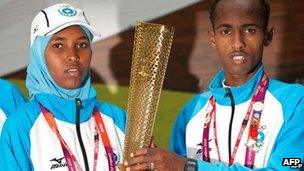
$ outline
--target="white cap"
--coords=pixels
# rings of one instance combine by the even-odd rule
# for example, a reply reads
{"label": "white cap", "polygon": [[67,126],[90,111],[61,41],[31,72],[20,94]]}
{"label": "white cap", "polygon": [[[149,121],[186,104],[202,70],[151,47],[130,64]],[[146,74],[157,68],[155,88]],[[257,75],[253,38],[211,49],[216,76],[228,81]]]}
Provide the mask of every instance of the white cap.
{"label": "white cap", "polygon": [[83,26],[89,30],[95,38],[95,36],[100,36],[99,33],[94,30],[90,25],[87,20],[83,11],[77,8],[72,7],[71,5],[65,4],[56,4],[52,6],[51,6],[40,11],[35,17],[32,22],[31,27],[31,46],[37,36],[46,36],[54,34],[63,29],[72,25],[79,25]]}

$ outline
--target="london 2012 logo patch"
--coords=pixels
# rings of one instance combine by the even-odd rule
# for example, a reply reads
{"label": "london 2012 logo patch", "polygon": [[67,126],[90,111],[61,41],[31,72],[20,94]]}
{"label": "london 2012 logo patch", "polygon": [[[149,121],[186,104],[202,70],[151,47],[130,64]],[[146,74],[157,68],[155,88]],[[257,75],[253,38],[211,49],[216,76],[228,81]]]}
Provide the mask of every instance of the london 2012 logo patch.
{"label": "london 2012 logo patch", "polygon": [[76,9],[68,5],[63,5],[61,6],[60,6],[58,10],[61,15],[69,17],[75,16],[77,13]]}

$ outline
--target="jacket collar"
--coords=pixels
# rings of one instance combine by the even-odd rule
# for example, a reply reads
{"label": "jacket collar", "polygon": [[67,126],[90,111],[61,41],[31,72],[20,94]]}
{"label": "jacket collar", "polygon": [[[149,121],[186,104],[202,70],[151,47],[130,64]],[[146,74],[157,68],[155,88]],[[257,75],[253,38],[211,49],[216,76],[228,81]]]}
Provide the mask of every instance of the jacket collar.
{"label": "jacket collar", "polygon": [[[54,118],[67,122],[74,124],[76,123],[76,100],[64,99],[54,95],[44,93],[40,93],[35,95],[35,99],[53,114]],[[94,109],[96,100],[95,97],[93,97],[88,99],[82,100],[82,107],[80,111],[80,123],[85,122],[85,121],[89,120],[92,115],[93,109]]]}
{"label": "jacket collar", "polygon": [[[230,89],[232,93],[233,97],[235,101],[235,104],[239,104],[245,102],[250,99],[255,91],[264,72],[264,67],[262,66],[264,65],[260,66],[258,70],[247,82],[240,86],[236,87],[231,86]],[[224,88],[222,83],[225,78],[224,72],[222,69],[215,77],[212,81],[209,86],[209,91],[210,89],[211,93],[215,98],[218,104],[225,105],[230,105],[231,101],[230,103],[229,97],[225,94],[227,94],[227,92],[226,88]]]}

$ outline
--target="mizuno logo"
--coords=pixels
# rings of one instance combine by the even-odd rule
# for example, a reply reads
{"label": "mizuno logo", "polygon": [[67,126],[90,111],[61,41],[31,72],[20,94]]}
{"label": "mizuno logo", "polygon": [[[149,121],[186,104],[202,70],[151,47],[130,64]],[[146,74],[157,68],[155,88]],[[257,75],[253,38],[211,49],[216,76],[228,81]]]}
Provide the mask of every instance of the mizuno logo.
{"label": "mizuno logo", "polygon": [[33,33],[34,35],[37,30],[38,32],[38,25],[34,28]]}
{"label": "mizuno logo", "polygon": [[60,164],[62,163],[62,159],[64,159],[64,157],[63,157],[59,159],[56,159],[56,158],[49,160],[51,161],[55,161]]}
{"label": "mizuno logo", "polygon": [[62,163],[64,158],[64,157],[57,159],[56,157],[52,159],[51,158],[50,162],[56,162],[54,165],[53,163],[50,169],[54,169],[63,167],[67,167],[67,163]]}

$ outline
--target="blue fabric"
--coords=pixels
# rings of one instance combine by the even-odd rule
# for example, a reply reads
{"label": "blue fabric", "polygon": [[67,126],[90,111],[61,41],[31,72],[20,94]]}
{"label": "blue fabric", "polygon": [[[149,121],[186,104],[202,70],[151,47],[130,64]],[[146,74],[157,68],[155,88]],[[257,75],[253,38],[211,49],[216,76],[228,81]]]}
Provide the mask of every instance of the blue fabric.
{"label": "blue fabric", "polygon": [[[36,94],[43,93],[52,94],[65,99],[73,99],[77,98],[84,99],[88,99],[96,96],[96,90],[91,86],[91,82],[90,73],[84,79],[82,84],[79,88],[71,90],[65,89],[61,87],[54,81],[49,72],[46,65],[45,60],[44,53],[47,46],[52,36],[48,36],[43,36],[45,37],[37,36],[33,44],[30,49],[30,63],[27,68],[26,86],[29,92],[29,98],[32,99]],[[92,39],[92,34],[86,29],[82,27],[85,32],[88,36],[91,41]]]}
{"label": "blue fabric", "polygon": [[24,97],[18,88],[13,84],[7,81],[0,79],[0,85],[1,89],[0,98],[0,107],[3,111],[7,117],[19,106],[25,102],[25,98]]}
{"label": "blue fabric", "polygon": [[1,134],[3,124],[8,117],[12,114],[15,109],[24,103],[25,103],[25,100],[22,94],[17,87],[13,84],[7,81],[0,79],[0,88],[1,86],[0,95],[0,108],[3,113],[0,113],[0,136]]}
{"label": "blue fabric", "polygon": [[[46,108],[50,111],[51,111],[55,118],[59,120],[73,124],[77,123],[76,122],[76,102],[75,100],[63,99],[57,96],[49,94],[44,93],[40,93],[35,96],[35,100],[36,100]],[[82,100],[82,107],[80,111],[79,120],[80,118],[80,123],[82,123],[90,119],[92,115],[93,110],[95,106],[96,101],[95,97],[93,97],[88,99]]]}
{"label": "blue fabric", "polygon": [[93,35],[86,27],[79,25],[86,34],[89,39],[90,42],[92,42],[94,37]]}
{"label": "blue fabric", "polygon": [[[252,77],[252,78],[242,85],[237,87],[231,87],[230,89],[234,98],[235,102],[236,105],[245,102],[252,97],[252,95],[256,89],[257,85],[258,87],[259,82],[263,75],[264,71],[264,67],[262,65],[258,70]],[[215,77],[212,81],[209,86],[209,89],[214,97],[215,97],[217,104],[229,106],[232,105],[230,103],[229,96],[226,96],[226,90],[223,86],[222,84],[224,79],[225,79],[224,71],[222,69]]]}
{"label": "blue fabric", "polygon": [[123,132],[125,133],[126,119],[126,114],[124,110],[117,106],[109,104],[109,103],[102,102],[98,102],[97,101],[96,106],[99,110],[101,112],[105,115],[111,118],[113,118],[114,121],[116,126]]}
{"label": "blue fabric", "polygon": [[26,103],[16,110],[17,111],[10,116],[6,121],[3,127],[0,142],[0,151],[1,155],[0,166],[0,170],[15,171],[27,170],[28,171],[33,170],[30,158],[30,130],[39,115],[40,111],[37,100],[33,100]]}

